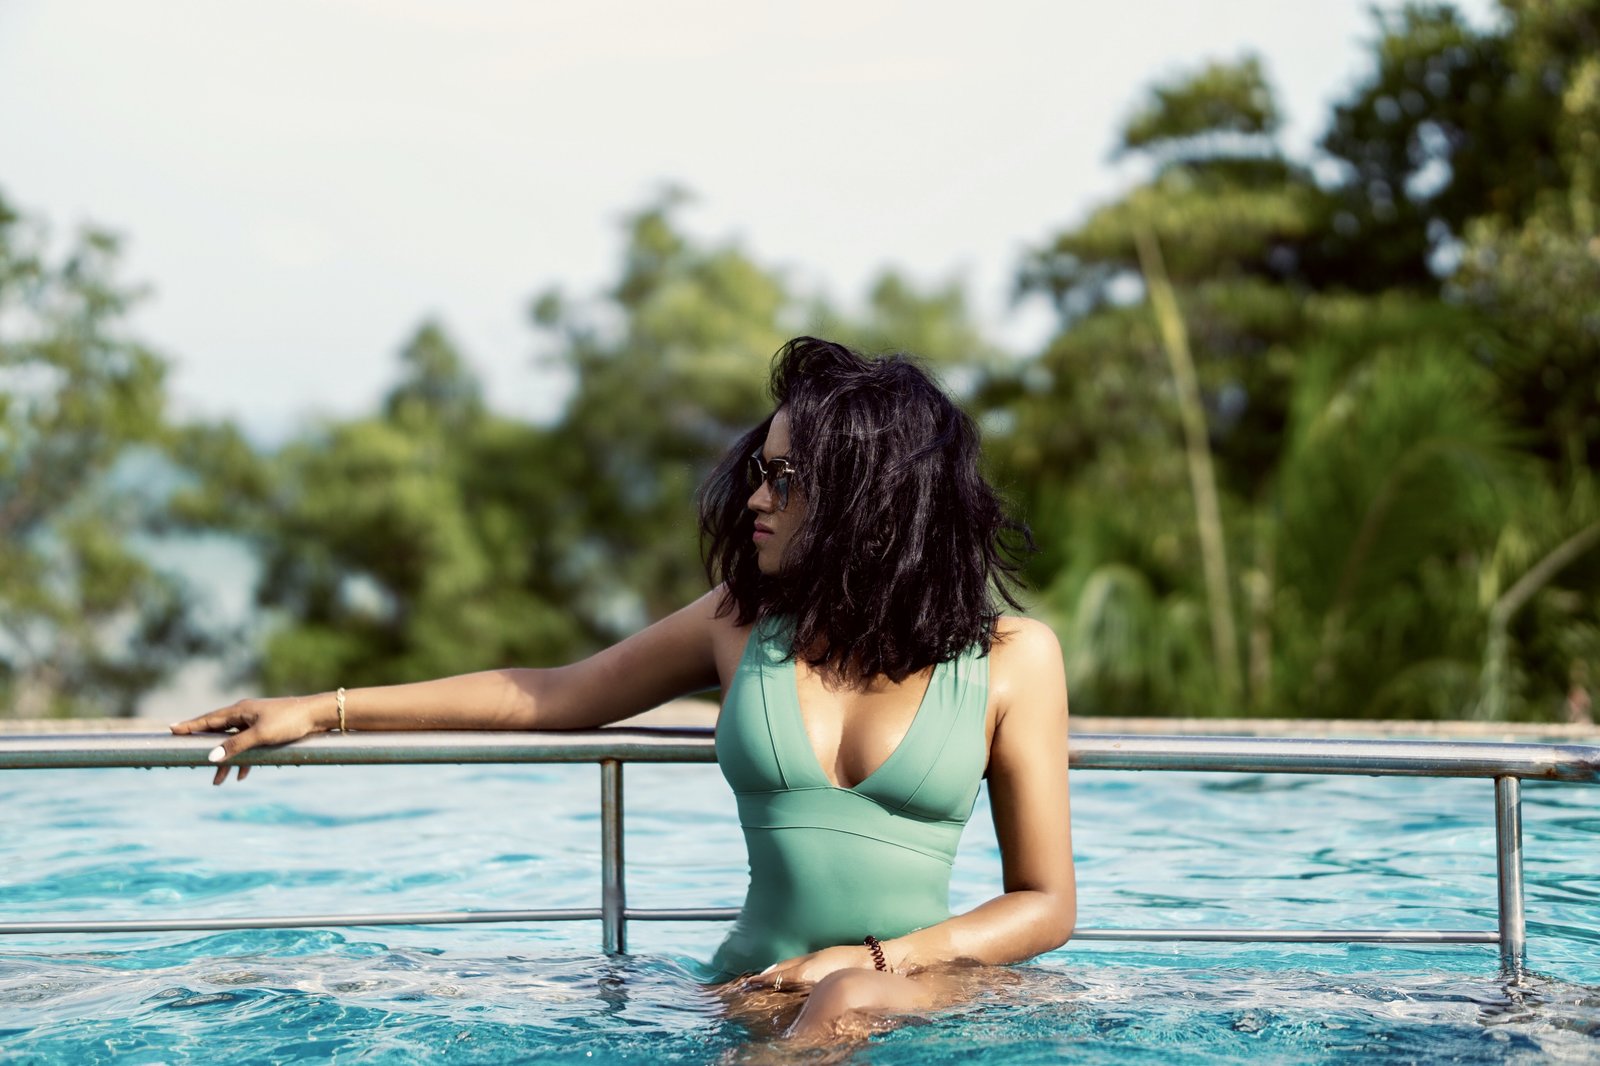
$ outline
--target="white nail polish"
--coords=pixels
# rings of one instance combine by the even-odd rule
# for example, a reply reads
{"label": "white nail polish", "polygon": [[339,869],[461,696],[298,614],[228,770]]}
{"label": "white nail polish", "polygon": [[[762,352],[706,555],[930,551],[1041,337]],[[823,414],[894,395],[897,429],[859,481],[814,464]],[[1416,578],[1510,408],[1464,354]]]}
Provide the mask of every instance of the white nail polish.
{"label": "white nail polish", "polygon": [[215,763],[221,762],[225,757],[225,751],[223,746],[218,745],[209,752],[208,757],[208,761]]}

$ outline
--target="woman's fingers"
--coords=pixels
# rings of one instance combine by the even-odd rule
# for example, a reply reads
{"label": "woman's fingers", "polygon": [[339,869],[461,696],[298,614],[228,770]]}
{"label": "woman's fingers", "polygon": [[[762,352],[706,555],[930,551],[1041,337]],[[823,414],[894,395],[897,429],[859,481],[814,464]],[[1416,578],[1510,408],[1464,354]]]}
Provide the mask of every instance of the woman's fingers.
{"label": "woman's fingers", "polygon": [[259,745],[262,741],[258,727],[252,726],[227,737],[207,754],[210,762],[223,763],[241,753]]}
{"label": "woman's fingers", "polygon": [[803,987],[807,983],[802,979],[798,968],[773,966],[758,974],[751,975],[745,979],[746,987],[753,990],[766,990],[781,991],[786,989],[793,990]]}
{"label": "woman's fingers", "polygon": [[747,979],[753,988],[778,990],[804,988],[815,982],[808,979],[808,971],[813,963],[822,952],[812,952],[806,954],[779,961]]}
{"label": "woman's fingers", "polygon": [[[218,786],[226,782],[230,768],[225,761],[251,745],[248,741],[242,746],[237,742],[248,734],[248,727],[255,716],[245,712],[241,703],[208,714],[170,724],[169,728],[174,735],[225,731],[231,728],[237,728],[245,730],[229,738],[208,753],[208,761],[219,764],[213,778],[213,785]],[[247,773],[247,768],[240,768],[238,779],[242,781]]]}
{"label": "woman's fingers", "polygon": [[[260,741],[257,728],[253,727],[228,737],[208,753],[208,761],[219,765],[213,779],[213,785],[221,785],[227,780],[230,769],[235,769],[228,761],[237,755],[258,745]],[[238,766],[237,780],[241,782],[247,777],[250,768],[246,766]]]}
{"label": "woman's fingers", "polygon": [[[212,784],[220,785],[226,781],[231,759],[257,746],[274,746],[292,742],[318,731],[309,701],[297,698],[243,699],[227,708],[170,725],[171,732],[180,735],[234,731],[208,753],[208,761],[219,766]],[[249,770],[240,766],[237,779],[243,781]]]}
{"label": "woman's fingers", "polygon": [[[218,765],[212,784],[220,785],[226,782],[233,757],[258,746],[288,743],[316,731],[300,701],[289,699],[246,699],[226,708],[169,725],[172,732],[180,735],[235,730],[208,753],[208,761]],[[248,767],[238,767],[237,779],[242,782],[249,773]]]}
{"label": "woman's fingers", "polygon": [[231,728],[241,728],[250,724],[256,716],[244,708],[242,701],[235,705],[173,724],[168,727],[174,734],[186,734],[200,732],[221,732]]}
{"label": "woman's fingers", "polygon": [[174,734],[185,734],[197,732],[220,731],[226,727],[224,723],[220,721],[214,724],[212,720],[221,717],[225,712],[214,712],[213,714],[205,715],[171,724],[169,728]]}

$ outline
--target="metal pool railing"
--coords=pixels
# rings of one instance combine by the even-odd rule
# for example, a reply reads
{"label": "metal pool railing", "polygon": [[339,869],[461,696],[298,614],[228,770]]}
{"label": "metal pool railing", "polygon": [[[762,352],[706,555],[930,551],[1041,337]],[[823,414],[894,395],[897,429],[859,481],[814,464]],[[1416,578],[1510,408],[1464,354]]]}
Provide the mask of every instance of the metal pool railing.
{"label": "metal pool railing", "polygon": [[[1498,889],[1497,929],[1077,929],[1075,940],[1190,941],[1315,943],[1498,944],[1503,963],[1520,969],[1525,957],[1520,798],[1522,778],[1600,785],[1600,746],[1519,743],[1171,736],[1072,735],[1069,762],[1077,770],[1182,771],[1484,778],[1493,779]],[[251,750],[233,761],[243,765],[323,765],[517,763],[598,763],[600,768],[601,888],[598,908],[345,914],[59,922],[0,922],[0,934],[83,933],[599,920],[605,952],[624,952],[628,921],[721,921],[736,918],[737,908],[647,909],[627,906],[623,844],[623,763],[707,763],[716,761],[710,729],[613,728],[573,733],[362,733],[318,735],[285,747]],[[0,769],[211,767],[206,758],[217,737],[157,734],[0,736]]]}

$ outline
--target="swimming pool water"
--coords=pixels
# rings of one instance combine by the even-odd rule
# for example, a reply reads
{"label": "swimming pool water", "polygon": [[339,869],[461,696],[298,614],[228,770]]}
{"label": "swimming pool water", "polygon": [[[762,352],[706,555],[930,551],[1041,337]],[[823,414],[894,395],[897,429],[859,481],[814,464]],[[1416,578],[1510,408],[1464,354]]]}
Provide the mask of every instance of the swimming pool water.
{"label": "swimming pool water", "polygon": [[[748,1034],[692,976],[723,934],[721,924],[629,923],[630,956],[603,957],[597,922],[555,924],[0,938],[0,1061],[24,1063],[291,1062],[702,1062],[745,1057]],[[886,1032],[834,1056],[889,1063],[963,1062],[980,1048],[984,1062],[1600,1062],[1600,789],[1525,782],[1523,807],[1530,972],[1515,980],[1500,974],[1495,948],[1077,943],[1003,976],[969,1004]],[[596,905],[599,878],[598,773],[593,766],[417,767],[259,768],[245,784],[210,789],[208,771],[31,771],[0,774],[0,911],[5,921]],[[1073,778],[1081,926],[1199,925],[1494,928],[1493,789],[1487,781],[1091,772]],[[627,766],[628,901],[633,907],[733,906],[742,898],[746,868],[732,801],[713,766]],[[967,907],[999,891],[999,857],[982,798],[957,863],[952,904]]]}

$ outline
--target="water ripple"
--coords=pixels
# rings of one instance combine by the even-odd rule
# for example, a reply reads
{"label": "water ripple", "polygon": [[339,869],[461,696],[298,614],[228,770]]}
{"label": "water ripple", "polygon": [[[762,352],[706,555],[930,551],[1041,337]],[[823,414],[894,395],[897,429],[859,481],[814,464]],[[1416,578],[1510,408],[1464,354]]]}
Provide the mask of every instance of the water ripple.
{"label": "water ripple", "polygon": [[[751,1038],[694,976],[725,928],[714,923],[637,923],[629,930],[636,957],[601,957],[594,923],[564,925],[14,938],[0,951],[0,1054],[32,1063],[167,1062],[615,1062],[649,1064],[717,1061]],[[1524,813],[1530,959],[1539,972],[1514,981],[1501,977],[1493,947],[1419,948],[1385,945],[1073,944],[981,991],[967,1004],[876,1036],[864,1058],[885,1063],[963,1062],[980,1046],[986,1061],[1007,1062],[1593,1061],[1600,1056],[1600,956],[1593,903],[1600,888],[1600,791],[1527,784]],[[208,790],[196,774],[43,771],[7,778],[6,809],[39,814],[5,823],[6,914],[38,916],[192,914],[205,903],[233,914],[594,905],[600,872],[593,768],[375,767],[323,772],[260,770],[242,789]],[[1098,773],[1074,777],[1081,920],[1085,926],[1232,925],[1291,927],[1494,928],[1493,804],[1481,781]],[[733,904],[743,895],[746,867],[732,804],[713,767],[629,766],[627,833],[629,903],[641,907]],[[954,871],[952,903],[962,909],[995,895],[1000,879],[998,847],[982,799]],[[428,805],[395,806],[426,773]]]}

